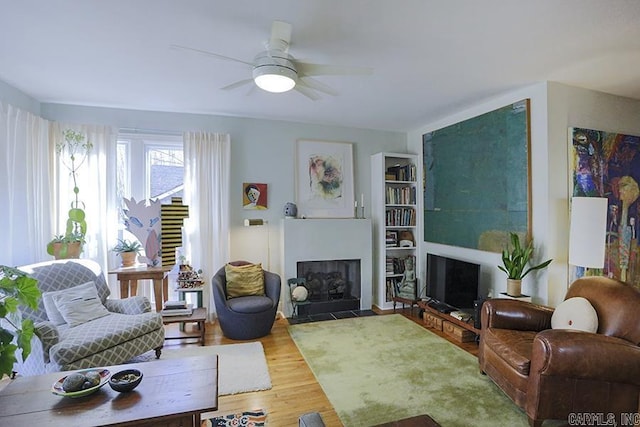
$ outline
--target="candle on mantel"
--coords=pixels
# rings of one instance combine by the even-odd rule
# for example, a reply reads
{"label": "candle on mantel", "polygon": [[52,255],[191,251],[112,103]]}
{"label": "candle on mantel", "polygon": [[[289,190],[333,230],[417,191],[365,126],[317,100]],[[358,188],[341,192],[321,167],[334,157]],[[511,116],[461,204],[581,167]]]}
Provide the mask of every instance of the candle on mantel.
{"label": "candle on mantel", "polygon": [[365,194],[361,193],[361,206],[364,207],[364,195]]}
{"label": "candle on mantel", "polygon": [[358,202],[356,201],[358,200],[354,201],[354,208],[357,208],[358,206]]}

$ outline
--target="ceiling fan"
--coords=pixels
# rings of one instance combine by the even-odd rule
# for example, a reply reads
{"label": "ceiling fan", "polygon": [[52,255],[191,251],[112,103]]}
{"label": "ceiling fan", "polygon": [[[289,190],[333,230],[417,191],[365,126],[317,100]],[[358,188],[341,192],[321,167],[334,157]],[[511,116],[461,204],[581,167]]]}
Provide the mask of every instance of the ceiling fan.
{"label": "ceiling fan", "polygon": [[326,75],[370,75],[373,69],[364,67],[345,67],[333,65],[308,63],[295,59],[289,52],[292,28],[291,24],[281,21],[273,21],[270,38],[265,44],[265,50],[256,55],[253,62],[246,61],[195,48],[179,45],[171,45],[172,48],[187,50],[229,61],[245,64],[252,69],[253,78],[241,80],[220,89],[225,90],[231,90],[247,84],[254,83],[260,88],[269,92],[280,93],[294,89],[312,100],[321,99],[317,91],[334,96],[338,94],[329,86],[311,77],[313,76]]}

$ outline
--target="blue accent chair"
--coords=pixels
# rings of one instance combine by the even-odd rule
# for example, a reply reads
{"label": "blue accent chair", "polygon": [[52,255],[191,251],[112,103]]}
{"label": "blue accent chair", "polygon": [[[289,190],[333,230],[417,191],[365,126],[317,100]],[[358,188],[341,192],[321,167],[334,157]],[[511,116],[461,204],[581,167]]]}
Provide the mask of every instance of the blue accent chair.
{"label": "blue accent chair", "polygon": [[[279,275],[264,270],[265,296],[246,296],[227,299],[225,267],[221,267],[212,279],[212,284],[215,306],[220,327],[225,337],[235,340],[250,340],[262,337],[269,334],[274,323],[280,297],[281,287],[281,279]],[[235,266],[251,264],[246,261],[235,261],[230,263]]]}

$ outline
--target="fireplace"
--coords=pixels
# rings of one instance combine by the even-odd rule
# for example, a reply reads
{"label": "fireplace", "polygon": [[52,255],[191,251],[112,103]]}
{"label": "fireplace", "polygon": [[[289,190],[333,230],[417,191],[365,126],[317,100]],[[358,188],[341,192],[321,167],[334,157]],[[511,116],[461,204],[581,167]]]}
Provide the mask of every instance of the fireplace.
{"label": "fireplace", "polygon": [[307,288],[309,292],[308,300],[310,304],[299,307],[299,315],[337,312],[349,310],[358,310],[360,306],[361,272],[359,259],[346,260],[302,261],[297,262],[297,277],[305,279]]}
{"label": "fireplace", "polygon": [[[308,283],[312,281],[311,302],[307,308],[298,307],[301,313],[306,309],[319,313],[330,313],[353,310],[370,310],[372,301],[372,238],[371,221],[367,219],[284,219],[282,230],[282,257],[283,285],[288,279],[309,276]],[[283,294],[283,310],[286,317],[291,317],[293,311],[288,289]]]}

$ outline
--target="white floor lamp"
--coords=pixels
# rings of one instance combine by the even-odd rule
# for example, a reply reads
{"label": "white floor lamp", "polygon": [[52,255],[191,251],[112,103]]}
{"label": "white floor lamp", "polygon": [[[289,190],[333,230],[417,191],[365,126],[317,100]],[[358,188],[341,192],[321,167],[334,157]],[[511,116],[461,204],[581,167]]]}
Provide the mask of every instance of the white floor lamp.
{"label": "white floor lamp", "polygon": [[578,267],[584,268],[585,274],[589,268],[594,269],[604,269],[608,199],[597,197],[573,197],[571,204],[570,240],[569,245],[569,264]]}

